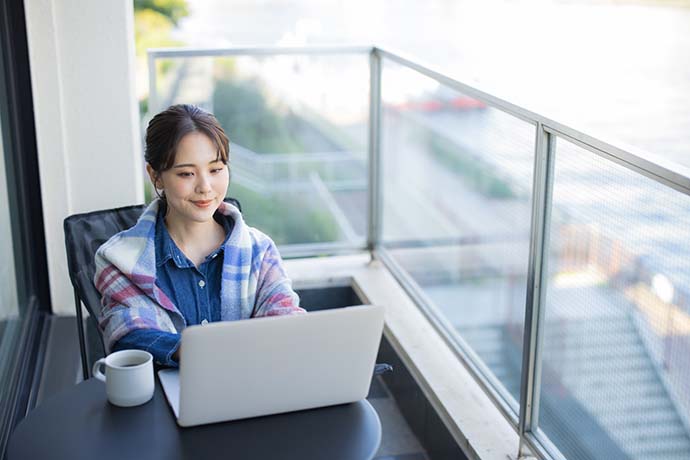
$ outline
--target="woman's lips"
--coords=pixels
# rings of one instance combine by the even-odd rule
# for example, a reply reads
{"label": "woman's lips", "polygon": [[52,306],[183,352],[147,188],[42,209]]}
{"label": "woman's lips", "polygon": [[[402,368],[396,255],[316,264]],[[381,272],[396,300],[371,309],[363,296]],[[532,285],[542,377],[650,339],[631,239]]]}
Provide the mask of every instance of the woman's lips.
{"label": "woman's lips", "polygon": [[198,207],[202,208],[206,208],[210,206],[213,202],[213,200],[206,200],[204,201],[192,201],[193,204]]}

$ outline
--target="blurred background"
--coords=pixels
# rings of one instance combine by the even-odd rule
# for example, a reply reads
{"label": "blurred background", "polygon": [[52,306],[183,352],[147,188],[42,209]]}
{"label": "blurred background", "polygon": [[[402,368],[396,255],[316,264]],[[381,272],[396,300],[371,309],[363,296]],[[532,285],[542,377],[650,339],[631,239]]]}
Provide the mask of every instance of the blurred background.
{"label": "blurred background", "polygon": [[690,1],[684,0],[471,0],[384,0],[374,1],[352,0],[294,1],[152,0],[135,2],[136,39],[139,62],[137,86],[140,100],[144,101],[148,92],[145,48],[165,46],[215,47],[249,45],[375,44],[397,50],[500,97],[588,132],[616,139],[687,165],[690,140],[690,59]]}
{"label": "blurred background", "polygon": [[[174,103],[195,103],[215,113],[231,138],[231,195],[241,200],[246,220],[274,237],[285,256],[294,245],[333,244],[362,248],[367,232],[369,57],[366,53],[271,55],[159,55],[150,68],[145,49],[161,47],[216,48],[255,45],[299,46],[360,44],[387,47],[458,80],[588,134],[683,170],[690,162],[690,1],[469,1],[465,0],[393,1],[291,1],[135,0],[137,83],[142,132],[152,114]],[[568,459],[690,459],[690,198],[656,180],[605,158],[566,136],[554,135],[551,193],[544,252],[545,268],[543,307],[539,429]],[[525,306],[527,300],[536,136],[534,124],[449,87],[394,60],[383,58],[381,87],[382,245],[407,275],[432,312],[516,414],[519,398]]]}

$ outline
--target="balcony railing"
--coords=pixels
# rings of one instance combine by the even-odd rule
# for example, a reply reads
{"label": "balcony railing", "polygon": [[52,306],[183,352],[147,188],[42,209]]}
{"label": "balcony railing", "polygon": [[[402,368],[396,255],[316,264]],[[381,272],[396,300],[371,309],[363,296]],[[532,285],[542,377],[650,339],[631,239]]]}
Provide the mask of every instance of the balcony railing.
{"label": "balcony railing", "polygon": [[275,237],[285,257],[369,250],[385,264],[470,369],[518,433],[522,444],[544,458],[687,458],[690,454],[690,373],[686,362],[690,347],[690,171],[651,155],[594,137],[499,98],[400,55],[377,47],[162,49],[149,51],[151,114],[173,103],[195,103],[214,112],[231,137],[231,193],[243,203],[247,220]]}

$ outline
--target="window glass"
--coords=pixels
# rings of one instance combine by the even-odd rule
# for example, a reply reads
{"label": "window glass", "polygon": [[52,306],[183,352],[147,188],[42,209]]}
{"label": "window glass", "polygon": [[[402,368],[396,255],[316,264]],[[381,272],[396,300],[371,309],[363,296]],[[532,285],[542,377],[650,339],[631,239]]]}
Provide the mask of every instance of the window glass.
{"label": "window glass", "polygon": [[690,418],[690,257],[690,197],[627,169],[562,139],[557,139],[548,258],[548,276],[543,329],[541,387],[539,405],[539,427],[568,459],[611,459],[690,458],[690,439],[687,422]]}
{"label": "window glass", "polygon": [[278,245],[314,243],[339,243],[363,247],[366,233],[368,160],[367,147],[369,96],[368,55],[296,55],[281,56],[163,57],[156,59],[155,90],[150,98],[153,112],[177,103],[192,103],[214,113],[230,138],[230,157],[231,179],[228,194],[240,201],[246,222],[268,233]]}
{"label": "window glass", "polygon": [[460,345],[465,344],[483,366],[482,370],[513,407],[518,407],[530,231],[535,127],[407,68],[386,61],[382,77],[382,159],[384,204],[383,227],[384,246],[408,274],[433,307],[436,314]]}

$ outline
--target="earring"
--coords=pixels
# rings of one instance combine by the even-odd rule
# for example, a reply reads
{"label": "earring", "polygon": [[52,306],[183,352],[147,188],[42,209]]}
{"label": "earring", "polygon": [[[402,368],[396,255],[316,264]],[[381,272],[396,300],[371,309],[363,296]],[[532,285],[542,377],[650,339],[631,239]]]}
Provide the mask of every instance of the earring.
{"label": "earring", "polygon": [[154,190],[159,199],[166,201],[164,189],[162,192],[159,192],[159,190],[154,184]]}

